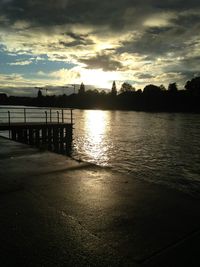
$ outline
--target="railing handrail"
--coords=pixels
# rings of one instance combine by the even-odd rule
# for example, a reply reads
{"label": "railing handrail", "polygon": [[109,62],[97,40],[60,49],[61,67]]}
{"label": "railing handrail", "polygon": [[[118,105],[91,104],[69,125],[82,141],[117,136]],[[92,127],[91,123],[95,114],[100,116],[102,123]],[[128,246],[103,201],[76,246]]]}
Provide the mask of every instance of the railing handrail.
{"label": "railing handrail", "polygon": [[[0,122],[0,126],[3,123],[7,123],[10,125],[13,123],[19,123],[30,124],[31,122],[36,123],[42,123],[46,124],[53,123],[67,123],[65,122],[72,124],[73,122],[73,109],[69,108],[45,107],[16,107],[8,106],[2,107],[1,105],[0,110],[0,119],[4,120],[6,122]],[[41,119],[37,121],[33,119]],[[67,114],[65,114],[65,111],[67,111]],[[5,110],[3,111],[1,113],[1,110]],[[14,120],[18,120],[19,121],[14,121]],[[3,113],[3,117],[1,116]],[[15,112],[16,109],[16,114]],[[31,111],[33,112],[28,112]]]}
{"label": "railing handrail", "polygon": [[62,110],[74,110],[73,108],[69,108],[55,107],[35,107],[23,106],[19,107],[18,105],[18,107],[12,106],[8,106],[4,105],[6,106],[0,106],[0,109],[13,109],[11,110],[16,109],[34,109],[32,110],[37,109],[50,109],[54,110],[52,109],[59,110],[57,109]]}

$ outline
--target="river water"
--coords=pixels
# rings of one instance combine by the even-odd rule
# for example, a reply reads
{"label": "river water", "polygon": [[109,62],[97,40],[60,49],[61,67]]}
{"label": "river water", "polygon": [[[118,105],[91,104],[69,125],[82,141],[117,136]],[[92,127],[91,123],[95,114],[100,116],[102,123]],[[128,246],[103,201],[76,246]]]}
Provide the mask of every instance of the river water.
{"label": "river water", "polygon": [[200,114],[157,113],[138,112],[128,111],[111,111],[89,110],[75,110],[74,114],[75,116],[74,145],[73,155],[75,158],[94,163],[101,166],[108,167],[119,172],[131,174],[134,178],[162,184],[197,195],[200,193]]}
{"label": "river water", "polygon": [[76,159],[89,162],[121,172],[126,174],[130,174],[133,178],[144,180],[155,183],[159,183],[192,194],[196,196],[200,196],[200,114],[159,113],[154,113],[127,111],[112,111],[90,110],[74,110],[74,136],[72,156]]}

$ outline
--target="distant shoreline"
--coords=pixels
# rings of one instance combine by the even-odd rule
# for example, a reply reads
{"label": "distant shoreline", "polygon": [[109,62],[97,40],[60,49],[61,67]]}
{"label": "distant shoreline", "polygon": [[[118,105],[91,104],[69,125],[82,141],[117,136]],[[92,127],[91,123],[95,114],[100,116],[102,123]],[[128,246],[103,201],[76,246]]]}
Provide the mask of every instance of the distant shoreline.
{"label": "distant shoreline", "polygon": [[130,111],[139,112],[158,113],[183,113],[196,114],[200,114],[200,110],[187,110],[189,109],[182,110],[174,109],[176,110],[170,109],[138,109],[122,108],[116,108],[98,107],[87,107],[69,106],[52,106],[36,105],[18,104],[19,103],[13,104],[4,104],[0,103],[0,107],[14,107],[18,106],[23,108],[24,107],[32,107],[51,108],[49,107],[56,108],[65,108],[83,110],[94,110],[113,111]]}

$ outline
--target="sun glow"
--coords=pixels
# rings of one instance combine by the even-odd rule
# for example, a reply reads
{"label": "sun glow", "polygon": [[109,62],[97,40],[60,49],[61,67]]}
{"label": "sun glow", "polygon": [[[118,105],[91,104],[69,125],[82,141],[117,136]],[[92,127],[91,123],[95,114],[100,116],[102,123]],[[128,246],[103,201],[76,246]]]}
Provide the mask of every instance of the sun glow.
{"label": "sun glow", "polygon": [[81,77],[81,81],[83,81],[85,85],[86,84],[94,85],[100,88],[111,88],[113,80],[121,80],[119,72],[111,71],[106,72],[101,69],[82,69],[80,72]]}

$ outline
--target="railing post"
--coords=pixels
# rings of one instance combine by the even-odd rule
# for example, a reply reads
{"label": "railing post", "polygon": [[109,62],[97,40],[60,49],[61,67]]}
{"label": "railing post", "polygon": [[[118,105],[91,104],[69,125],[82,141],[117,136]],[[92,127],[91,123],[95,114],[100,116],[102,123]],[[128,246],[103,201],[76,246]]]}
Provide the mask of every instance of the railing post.
{"label": "railing post", "polygon": [[46,123],[47,125],[47,111],[45,111],[45,115]]}
{"label": "railing post", "polygon": [[70,112],[71,116],[71,124],[73,124],[73,113],[71,108]]}
{"label": "railing post", "polygon": [[57,121],[59,124],[59,111],[57,111]]}
{"label": "railing post", "polygon": [[50,108],[50,124],[52,121],[52,110]]}
{"label": "railing post", "polygon": [[26,123],[26,108],[24,108],[24,123]]}
{"label": "railing post", "polygon": [[64,113],[63,108],[61,112],[62,112],[62,123],[64,123]]}
{"label": "railing post", "polygon": [[8,111],[8,121],[9,127],[11,122],[10,115],[10,111]]}
{"label": "railing post", "polygon": [[11,136],[11,131],[10,127],[11,121],[10,115],[10,111],[8,111],[8,118],[9,132],[9,140]]}

